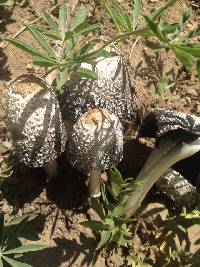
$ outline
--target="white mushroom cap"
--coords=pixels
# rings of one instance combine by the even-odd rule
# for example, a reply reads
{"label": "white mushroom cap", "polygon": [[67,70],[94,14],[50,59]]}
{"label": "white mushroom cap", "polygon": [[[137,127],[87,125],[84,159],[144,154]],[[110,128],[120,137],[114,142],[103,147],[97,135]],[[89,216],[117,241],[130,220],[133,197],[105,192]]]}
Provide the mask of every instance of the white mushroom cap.
{"label": "white mushroom cap", "polygon": [[105,109],[94,109],[87,112],[80,117],[74,125],[68,139],[68,156],[73,165],[77,167],[82,170],[98,169],[102,170],[107,169],[119,163],[122,158],[123,150],[123,131],[122,126],[119,120],[116,116]]}
{"label": "white mushroom cap", "polygon": [[111,57],[105,58],[100,58],[90,63],[82,63],[80,67],[95,71],[98,76],[98,80],[89,80],[72,75],[70,79],[66,84],[64,95],[61,98],[62,113],[65,120],[72,121],[76,121],[80,116],[91,108],[105,108],[111,112],[120,119],[129,118],[136,118],[138,115],[138,105],[139,107],[138,98],[135,89],[132,84],[127,66],[123,59],[123,57],[115,52]]}
{"label": "white mushroom cap", "polygon": [[57,158],[65,149],[66,137],[66,133],[65,128],[62,122],[61,113],[57,99],[51,87],[43,80],[31,74],[26,74],[16,78],[15,80],[11,81],[8,91],[6,114],[7,116],[7,124],[12,134],[16,150],[16,153],[21,163],[22,163],[29,167],[41,167],[45,164],[50,162]]}

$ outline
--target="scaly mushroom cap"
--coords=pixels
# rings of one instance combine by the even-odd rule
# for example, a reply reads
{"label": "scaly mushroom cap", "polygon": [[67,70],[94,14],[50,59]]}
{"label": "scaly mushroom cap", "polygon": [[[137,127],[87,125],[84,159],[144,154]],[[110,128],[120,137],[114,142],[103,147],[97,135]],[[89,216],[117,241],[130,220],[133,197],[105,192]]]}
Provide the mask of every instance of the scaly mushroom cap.
{"label": "scaly mushroom cap", "polygon": [[62,111],[64,119],[75,122],[79,116],[86,112],[91,108],[105,108],[121,119],[133,117],[136,118],[138,109],[138,98],[134,88],[131,83],[127,67],[121,55],[116,53],[112,56],[107,58],[101,58],[91,63],[82,63],[80,67],[95,71],[99,77],[95,81],[77,77],[72,75],[71,79],[66,83],[65,92],[61,100]]}
{"label": "scaly mushroom cap", "polygon": [[156,143],[158,144],[161,139],[162,138],[167,135],[178,135],[183,137],[183,139],[188,138],[196,137],[200,136],[200,118],[193,115],[190,115],[179,112],[177,112],[173,110],[168,110],[160,108],[156,108],[151,111],[146,117],[143,122],[141,127],[140,130],[139,136],[150,137],[156,138]]}
{"label": "scaly mushroom cap", "polygon": [[16,79],[11,82],[8,91],[8,96],[6,112],[7,114],[7,124],[12,134],[14,143],[16,148],[16,153],[21,163],[22,163],[29,167],[41,167],[45,164],[57,158],[65,149],[66,137],[65,127],[62,122],[61,113],[57,99],[51,87],[43,80],[31,74],[26,74],[16,78]]}
{"label": "scaly mushroom cap", "polygon": [[107,169],[119,163],[122,158],[123,150],[123,133],[122,126],[119,120],[116,116],[105,109],[94,109],[87,112],[80,117],[74,125],[72,130],[69,135],[68,144],[69,145],[68,154],[69,158],[73,165],[77,167],[81,170],[88,171],[92,169]]}

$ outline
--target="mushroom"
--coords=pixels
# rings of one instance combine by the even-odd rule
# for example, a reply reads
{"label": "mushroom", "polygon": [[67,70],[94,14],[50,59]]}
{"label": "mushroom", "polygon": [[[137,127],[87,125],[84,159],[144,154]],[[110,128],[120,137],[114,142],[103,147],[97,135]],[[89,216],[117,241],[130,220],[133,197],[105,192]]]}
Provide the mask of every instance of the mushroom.
{"label": "mushroom", "polygon": [[106,109],[91,109],[80,117],[74,125],[71,134],[69,134],[68,145],[68,149],[69,157],[73,165],[79,169],[89,174],[89,189],[91,197],[96,197],[100,196],[101,171],[112,167],[118,164],[122,158],[123,152],[123,130],[122,125],[117,117]]}
{"label": "mushroom", "polygon": [[136,182],[137,182],[134,193],[127,199],[127,203],[124,212],[127,217],[131,217],[140,206],[142,201],[151,187],[164,172],[175,163],[193,155],[200,150],[200,118],[171,110],[167,110],[158,108],[153,110],[148,114],[143,123],[140,130],[140,136],[151,137],[156,138],[156,143],[157,147],[153,150],[136,178]]}
{"label": "mushroom", "polygon": [[6,113],[7,121],[7,125],[12,135],[17,157],[21,163],[29,167],[44,167],[47,177],[50,178],[57,174],[57,165],[56,158],[64,151],[66,142],[66,133],[64,125],[62,121],[60,109],[56,96],[50,86],[42,79],[31,74],[25,74],[18,77],[10,83],[8,91]]}
{"label": "mushroom", "polygon": [[63,115],[69,135],[67,150],[67,155],[72,164],[83,171],[89,173],[90,195],[94,197],[100,195],[100,191],[99,187],[100,183],[101,171],[119,163],[122,158],[123,144],[123,131],[121,123],[128,118],[133,120],[137,119],[139,102],[136,92],[130,81],[128,69],[121,55],[114,49],[110,58],[100,58],[95,61],[88,63],[82,63],[80,67],[95,71],[98,76],[98,80],[89,80],[72,75],[70,79],[66,84],[64,93],[61,97],[60,101]]}

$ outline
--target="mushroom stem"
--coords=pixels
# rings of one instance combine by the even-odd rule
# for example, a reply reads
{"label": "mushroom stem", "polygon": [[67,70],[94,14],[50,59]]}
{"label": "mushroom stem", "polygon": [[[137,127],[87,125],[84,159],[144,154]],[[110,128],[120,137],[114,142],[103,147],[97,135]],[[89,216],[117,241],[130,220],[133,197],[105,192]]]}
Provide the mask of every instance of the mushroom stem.
{"label": "mushroom stem", "polygon": [[131,217],[137,210],[141,205],[142,201],[152,186],[156,181],[166,170],[177,162],[192,155],[196,153],[200,150],[200,138],[197,138],[183,141],[180,137],[174,137],[172,138],[166,137],[161,140],[161,144],[159,148],[155,148],[150,155],[136,179],[136,182],[140,182],[140,185],[137,185],[135,189],[135,193],[128,198],[124,213],[127,217]]}
{"label": "mushroom stem", "polygon": [[90,197],[92,197],[96,198],[100,196],[101,195],[100,191],[101,177],[101,170],[99,169],[91,169],[89,172],[89,187]]}
{"label": "mushroom stem", "polygon": [[47,180],[51,180],[50,179],[57,176],[58,172],[57,160],[56,159],[52,161],[45,164],[43,167],[44,168],[47,179]]}

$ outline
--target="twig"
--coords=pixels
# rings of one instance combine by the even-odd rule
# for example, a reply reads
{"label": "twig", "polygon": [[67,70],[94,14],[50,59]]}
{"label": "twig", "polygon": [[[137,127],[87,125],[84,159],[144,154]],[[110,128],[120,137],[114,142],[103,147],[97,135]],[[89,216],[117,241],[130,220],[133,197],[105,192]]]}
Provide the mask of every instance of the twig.
{"label": "twig", "polygon": [[[20,35],[20,34],[26,30],[26,26],[24,26],[24,27],[20,29],[17,33],[14,34],[13,38],[15,38]],[[59,6],[61,5],[63,1],[60,2],[50,9],[48,12],[51,13]],[[33,24],[41,20],[42,18],[42,14],[41,16],[34,20],[29,23],[29,24]],[[2,48],[5,49],[10,43],[8,42],[6,42]]]}

